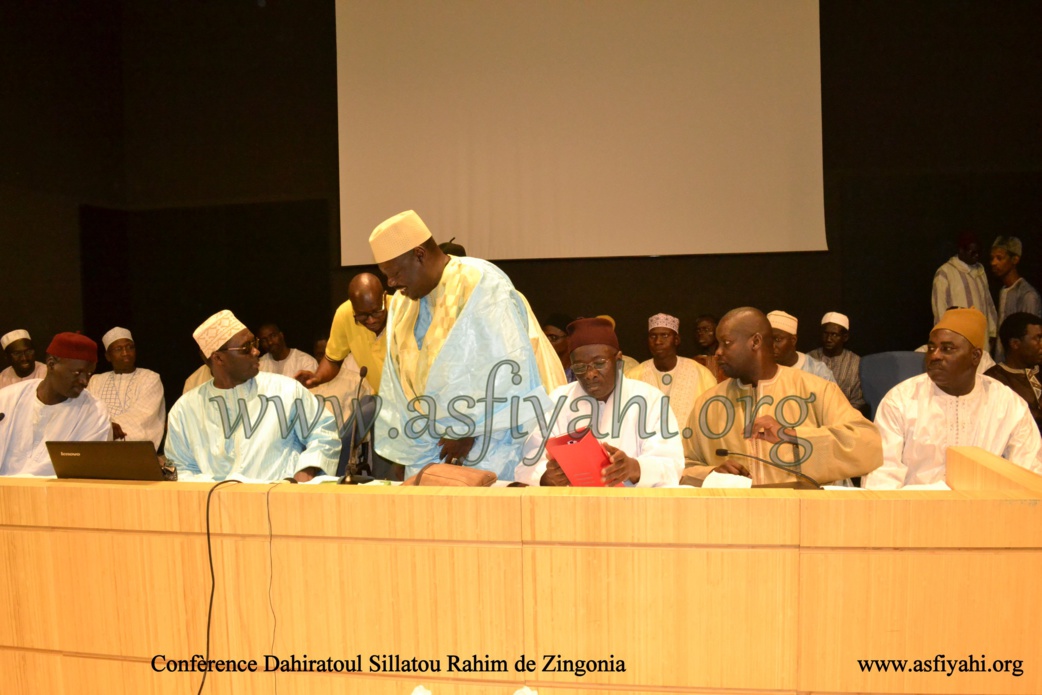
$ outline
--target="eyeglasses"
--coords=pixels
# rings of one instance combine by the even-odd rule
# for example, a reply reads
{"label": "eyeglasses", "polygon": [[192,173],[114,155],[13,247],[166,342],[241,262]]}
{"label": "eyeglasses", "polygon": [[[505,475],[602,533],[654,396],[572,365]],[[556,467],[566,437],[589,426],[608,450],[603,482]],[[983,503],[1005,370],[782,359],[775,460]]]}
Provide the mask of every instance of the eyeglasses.
{"label": "eyeglasses", "polygon": [[27,348],[20,350],[14,350],[9,353],[11,358],[16,360],[23,358],[33,358],[35,354],[34,348]]}
{"label": "eyeglasses", "polygon": [[597,359],[590,363],[571,363],[572,373],[578,376],[586,373],[591,368],[601,372],[605,371],[611,360],[603,359]]}
{"label": "eyeglasses", "polygon": [[233,352],[245,355],[249,354],[254,350],[259,348],[259,341],[256,339],[237,347],[221,348],[216,351],[221,352],[219,351],[227,352]]}
{"label": "eyeglasses", "polygon": [[365,323],[374,318],[379,318],[386,314],[387,311],[386,306],[387,298],[385,293],[382,301],[383,308],[371,312],[357,313],[354,314],[354,322],[360,325]]}

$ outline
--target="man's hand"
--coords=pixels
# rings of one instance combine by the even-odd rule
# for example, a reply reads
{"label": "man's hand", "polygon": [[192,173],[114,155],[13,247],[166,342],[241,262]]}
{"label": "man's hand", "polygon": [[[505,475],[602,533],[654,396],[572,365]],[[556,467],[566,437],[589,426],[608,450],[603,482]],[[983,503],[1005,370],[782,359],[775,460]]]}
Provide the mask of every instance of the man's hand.
{"label": "man's hand", "polygon": [[307,370],[302,370],[296,374],[293,378],[306,388],[310,388],[319,384],[315,376],[314,372]]}
{"label": "man's hand", "polygon": [[754,421],[749,439],[761,439],[769,443],[773,444],[782,440],[780,433],[784,428],[774,417],[767,415],[762,415]]}
{"label": "man's hand", "polygon": [[127,436],[126,434],[118,423],[112,421],[113,440],[125,440]]}
{"label": "man's hand", "polygon": [[714,473],[725,473],[734,475],[738,475],[751,478],[751,475],[747,468],[741,464],[731,459],[727,459],[720,465],[715,467],[711,474]]}
{"label": "man's hand", "polygon": [[308,466],[298,471],[294,474],[293,479],[300,483],[306,482],[311,480],[315,477],[321,475],[326,475],[325,471],[319,467],[315,466]]}
{"label": "man's hand", "polygon": [[639,483],[641,471],[639,462],[622,451],[608,444],[602,443],[603,447],[609,455],[609,464],[602,469],[601,476],[605,486],[613,487],[627,480],[633,484]]}
{"label": "man's hand", "polygon": [[546,471],[541,477],[540,482],[540,486],[570,486],[570,482],[558,463],[548,454],[548,463]]}
{"label": "man's hand", "polygon": [[441,449],[441,460],[448,463],[453,464],[464,465],[464,460],[472,448],[475,440],[471,437],[460,439],[451,439],[442,437],[439,441],[439,445]]}

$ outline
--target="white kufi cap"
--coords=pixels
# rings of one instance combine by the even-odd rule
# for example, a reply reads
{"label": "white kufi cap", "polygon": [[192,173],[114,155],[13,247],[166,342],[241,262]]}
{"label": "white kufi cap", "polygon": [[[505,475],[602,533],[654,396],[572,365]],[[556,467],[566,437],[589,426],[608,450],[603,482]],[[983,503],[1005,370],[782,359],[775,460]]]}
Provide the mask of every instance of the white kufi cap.
{"label": "white kufi cap", "polygon": [[795,335],[797,334],[798,322],[797,318],[783,311],[778,310],[767,313],[767,318],[772,328]]}
{"label": "white kufi cap", "polygon": [[112,343],[121,339],[127,339],[133,342],[133,338],[130,331],[121,327],[114,327],[102,336],[102,342],[105,350],[107,350]]}
{"label": "white kufi cap", "polygon": [[0,349],[6,349],[7,346],[16,341],[24,339],[27,340],[31,340],[30,335],[25,329],[19,329],[7,333],[0,338]]}
{"label": "white kufi cap", "polygon": [[827,312],[822,318],[821,324],[834,323],[841,326],[845,329],[849,330],[849,320],[846,315],[836,312]]}

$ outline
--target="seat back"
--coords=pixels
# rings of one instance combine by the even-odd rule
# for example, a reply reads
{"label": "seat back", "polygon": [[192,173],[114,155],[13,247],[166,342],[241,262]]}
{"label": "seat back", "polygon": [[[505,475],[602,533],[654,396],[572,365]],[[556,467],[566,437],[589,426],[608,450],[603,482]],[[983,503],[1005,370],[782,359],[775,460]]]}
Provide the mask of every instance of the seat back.
{"label": "seat back", "polygon": [[874,419],[876,409],[886,393],[900,382],[924,372],[925,353],[910,351],[891,351],[862,356],[860,364],[860,373],[863,395],[869,407],[869,418]]}

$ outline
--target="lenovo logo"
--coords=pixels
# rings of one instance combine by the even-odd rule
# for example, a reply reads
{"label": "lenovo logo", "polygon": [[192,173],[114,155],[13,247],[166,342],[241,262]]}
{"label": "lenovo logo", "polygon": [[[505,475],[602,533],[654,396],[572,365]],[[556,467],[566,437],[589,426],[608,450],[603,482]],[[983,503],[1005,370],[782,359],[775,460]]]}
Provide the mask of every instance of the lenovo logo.
{"label": "lenovo logo", "polygon": [[62,451],[61,453],[60,451],[60,456],[65,457],[77,457],[81,456],[81,453],[77,452],[66,452]]}

